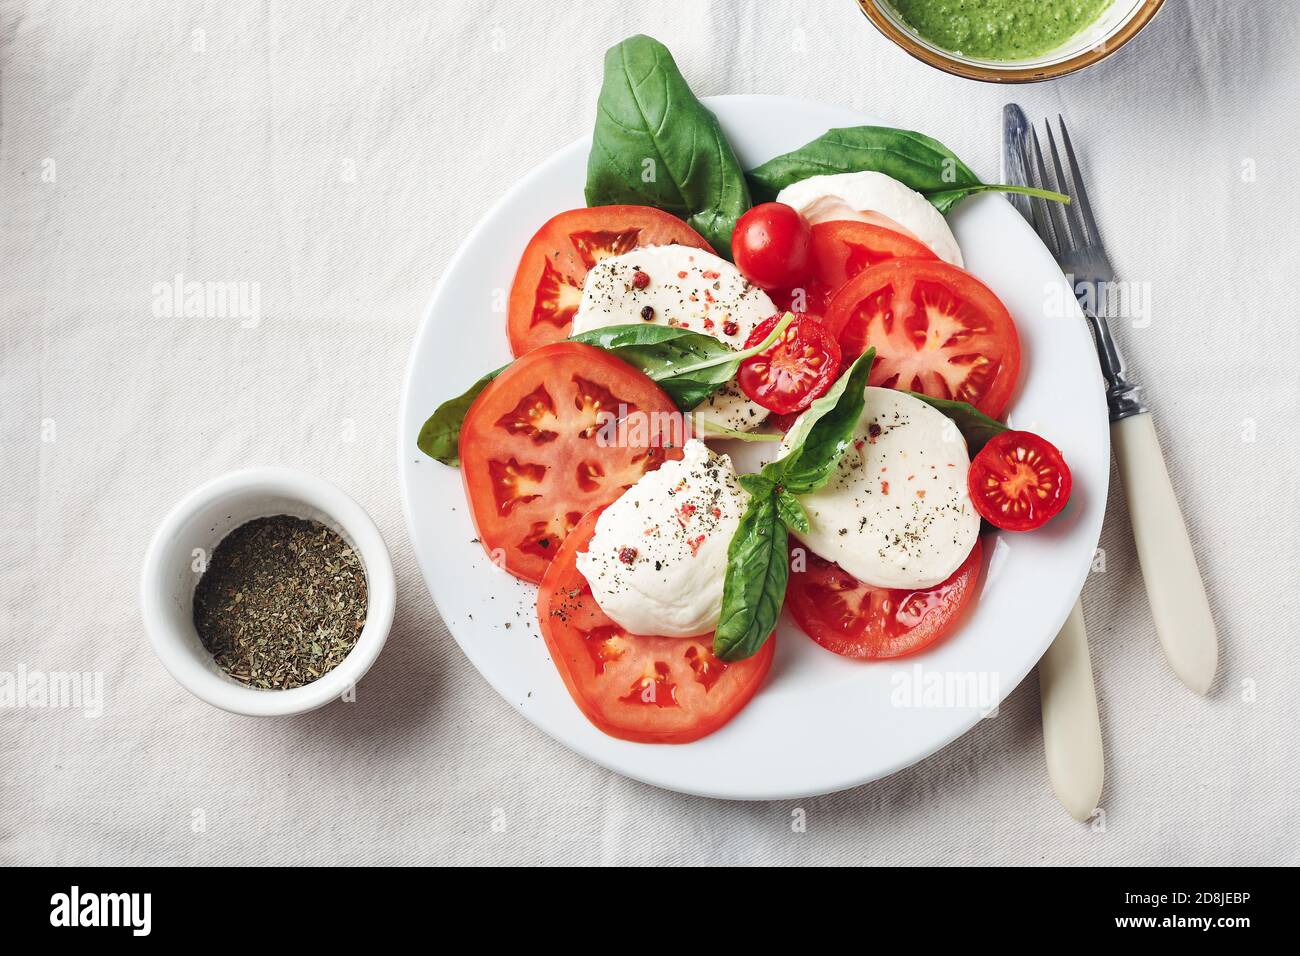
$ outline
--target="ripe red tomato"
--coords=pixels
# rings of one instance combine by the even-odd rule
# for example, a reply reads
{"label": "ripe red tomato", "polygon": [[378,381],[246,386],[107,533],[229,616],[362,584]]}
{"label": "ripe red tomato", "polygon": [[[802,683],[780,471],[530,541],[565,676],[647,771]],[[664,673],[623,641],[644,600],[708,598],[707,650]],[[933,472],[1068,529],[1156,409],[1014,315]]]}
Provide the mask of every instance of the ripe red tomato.
{"label": "ripe red tomato", "polygon": [[868,384],[919,392],[934,397],[967,402],[993,418],[1001,417],[1015,387],[1020,367],[1020,345],[1015,325],[1004,305],[990,289],[968,272],[939,260],[891,259],[865,269],[839,289],[827,309],[826,323],[837,336],[845,362],[850,362],[871,346],[877,350]]}
{"label": "ripe red tomato", "polygon": [[537,231],[523,253],[511,288],[508,311],[508,334],[512,353],[519,357],[531,349],[567,338],[582,295],[583,284],[589,270],[604,257],[623,254],[644,246],[676,244],[712,251],[707,241],[681,220],[661,210],[640,206],[600,206],[570,210],[553,217]]}
{"label": "ripe red tomato", "polygon": [[876,223],[842,220],[831,220],[811,225],[810,268],[801,285],[793,288],[769,289],[768,293],[781,311],[804,312],[824,316],[835,293],[850,279],[871,266],[892,258],[914,258],[932,260],[937,258],[928,246],[909,235]]}
{"label": "ripe red tomato", "polygon": [[583,517],[563,544],[542,581],[537,605],[540,627],[549,652],[573,700],[588,719],[603,733],[626,740],[651,743],[686,743],[708,735],[723,726],[747,704],[763,682],[773,658],[775,638],[769,638],[753,657],[730,663],[722,662],[712,651],[712,634],[687,639],[627,634],[601,611],[576,564],[576,555],[588,546],[601,508]]}
{"label": "ripe red tomato", "polygon": [[795,288],[766,290],[781,315],[786,312],[803,313],[812,315],[821,321],[831,297],[830,291],[821,286],[815,279],[809,278],[804,285]]}
{"label": "ripe red tomato", "polygon": [[800,416],[801,413],[792,413],[788,414],[772,414],[766,419],[765,424],[783,433],[788,432]]}
{"label": "ripe red tomato", "polygon": [[[641,424],[671,422],[679,413],[669,397],[644,374],[600,349],[571,341],[537,348],[516,361],[489,384],[470,407],[463,422],[459,445],[460,469],[480,541],[493,560],[523,581],[538,582],[567,535],[587,511],[612,502],[644,473],[681,454],[680,449],[663,446],[674,437],[654,434],[654,427]],[[612,430],[603,412],[613,413],[619,426]]]}
{"label": "ripe red tomato", "polygon": [[822,647],[843,656],[862,659],[881,659],[905,656],[925,649],[949,633],[975,594],[982,558],[982,546],[978,539],[964,562],[947,580],[931,588],[917,590],[876,588],[862,583],[835,564],[806,551],[806,570],[790,572],[786,603],[800,629]]}
{"label": "ripe red tomato", "polygon": [[[840,349],[834,338],[817,316],[797,315],[778,340],[765,351],[742,362],[738,374],[739,386],[751,400],[778,414],[785,414],[803,411],[830,388],[838,375],[840,364]],[[758,345],[772,332],[781,317],[773,316],[755,328],[745,343],[747,349]]]}
{"label": "ripe red tomato", "polygon": [[770,202],[754,206],[740,218],[733,232],[732,249],[735,264],[749,281],[763,289],[788,289],[799,285],[808,274],[811,234],[809,225],[795,209],[782,203]]}
{"label": "ripe red tomato", "polygon": [[817,285],[834,293],[845,283],[869,267],[893,258],[938,259],[932,250],[919,240],[884,226],[858,221],[836,220],[815,224],[811,229],[813,272]]}
{"label": "ripe red tomato", "polygon": [[987,442],[973,460],[968,475],[968,491],[977,512],[996,527],[1010,531],[1026,531],[1040,527],[1063,508],[1071,493],[1073,478],[1059,450],[1045,439],[1033,433],[1013,430],[1001,433]]}

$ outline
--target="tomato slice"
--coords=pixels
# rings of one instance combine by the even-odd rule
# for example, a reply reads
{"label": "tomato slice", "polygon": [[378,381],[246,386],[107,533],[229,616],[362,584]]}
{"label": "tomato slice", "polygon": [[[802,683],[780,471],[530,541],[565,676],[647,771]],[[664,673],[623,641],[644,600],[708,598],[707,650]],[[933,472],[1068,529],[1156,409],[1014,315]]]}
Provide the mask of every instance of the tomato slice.
{"label": "tomato slice", "polygon": [[847,282],[835,295],[827,309],[826,323],[838,337],[845,363],[852,361],[870,346],[877,350],[869,381],[871,385],[909,390],[940,398],[964,401],[996,419],[1002,414],[1015,387],[1020,365],[1020,345],[1014,322],[1002,302],[988,287],[966,271],[939,260],[893,259],[869,267]]}
{"label": "tomato slice", "polygon": [[787,414],[774,414],[769,416],[764,423],[782,433],[788,432],[793,425],[797,421],[801,414],[796,412]]}
{"label": "tomato slice", "polygon": [[651,743],[686,743],[713,733],[734,717],[755,694],[770,669],[776,638],[770,638],[751,658],[731,663],[722,662],[712,652],[712,634],[689,638],[631,635],[620,628],[599,609],[584,577],[576,566],[576,555],[588,546],[601,508],[583,517],[563,544],[542,581],[537,605],[541,631],[551,656],[573,700],[588,719],[603,733],[626,740]]}
{"label": "tomato slice", "polygon": [[496,564],[525,580],[538,583],[562,541],[586,512],[612,501],[646,472],[659,467],[665,459],[680,457],[679,412],[665,393],[645,375],[599,348],[565,341],[540,348],[515,361],[485,388],[468,410],[462,426],[459,448],[462,475],[479,539]]}
{"label": "tomato slice", "polygon": [[769,296],[777,307],[779,313],[791,312],[809,314],[821,319],[834,291],[824,287],[814,279],[810,279],[805,285],[787,289],[767,290]]}
{"label": "tomato slice", "polygon": [[557,215],[543,225],[528,244],[519,263],[511,289],[508,310],[508,334],[512,353],[518,357],[537,347],[567,338],[580,302],[584,281],[589,270],[603,258],[626,253],[640,247],[676,244],[711,250],[706,240],[678,218],[652,207],[616,205],[575,209]]}
{"label": "tomato slice", "polygon": [[835,220],[816,224],[812,228],[813,271],[818,285],[833,292],[870,266],[895,258],[911,258],[936,261],[936,256],[930,248],[918,240],[895,230],[877,224],[857,221]]}
{"label": "tomato slice", "polygon": [[1059,450],[1044,438],[1033,433],[1013,430],[1001,433],[987,442],[973,460],[968,475],[968,491],[975,508],[981,516],[997,527],[1008,531],[1026,531],[1040,527],[1063,508],[1071,493],[1073,478]]}
{"label": "tomato slice", "polygon": [[[787,414],[804,410],[829,389],[837,377],[840,365],[840,350],[836,341],[817,316],[797,315],[776,343],[765,351],[742,362],[738,374],[739,386],[751,400],[778,414]],[[745,343],[745,348],[755,347],[772,332],[782,316],[773,316],[755,328]]]}
{"label": "tomato slice", "polygon": [[877,223],[845,220],[830,220],[811,226],[811,264],[807,280],[799,287],[768,291],[781,311],[806,312],[824,316],[834,294],[850,279],[871,266],[893,258],[938,259],[930,248],[910,235]]}
{"label": "tomato slice", "polygon": [[975,594],[982,558],[982,546],[978,539],[966,559],[947,580],[931,588],[916,590],[878,588],[862,583],[839,566],[805,550],[806,569],[796,571],[795,550],[804,546],[792,543],[792,568],[785,602],[800,629],[821,646],[837,654],[858,659],[888,659],[920,652],[949,633]]}

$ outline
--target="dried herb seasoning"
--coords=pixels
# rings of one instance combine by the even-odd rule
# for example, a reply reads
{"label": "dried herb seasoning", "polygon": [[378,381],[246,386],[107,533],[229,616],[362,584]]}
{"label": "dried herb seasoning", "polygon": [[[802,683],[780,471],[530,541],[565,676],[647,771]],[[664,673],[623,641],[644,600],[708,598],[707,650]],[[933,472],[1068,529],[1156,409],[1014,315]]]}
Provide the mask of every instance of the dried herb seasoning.
{"label": "dried herb seasoning", "polygon": [[229,533],[214,550],[193,596],[193,618],[200,640],[222,670],[236,680],[260,689],[288,689],[311,683],[338,665],[354,646],[363,628],[367,609],[367,581],[359,556],[338,533],[316,521],[280,515],[252,520]]}

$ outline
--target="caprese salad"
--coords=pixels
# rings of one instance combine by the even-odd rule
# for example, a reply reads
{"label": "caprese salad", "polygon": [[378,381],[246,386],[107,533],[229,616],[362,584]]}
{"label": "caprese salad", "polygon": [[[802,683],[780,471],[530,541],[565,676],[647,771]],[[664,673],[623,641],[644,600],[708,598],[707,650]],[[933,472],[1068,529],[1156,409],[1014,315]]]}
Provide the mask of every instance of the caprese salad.
{"label": "caprese salad", "polygon": [[[515,359],[438,408],[418,435],[422,451],[460,470],[480,541],[497,566],[539,587],[537,619],[553,661],[573,700],[598,729],[633,742],[685,743],[713,732],[737,714],[760,688],[773,656],[773,633],[783,607],[808,638],[842,657],[869,661],[916,653],[953,633],[978,590],[983,533],[1032,531],[1058,514],[1071,494],[1070,469],[1050,441],[1000,423],[1014,395],[1022,361],[1015,322],[995,293],[967,271],[945,214],[962,196],[992,189],[940,144],[920,134],[871,126],[837,130],[751,171],[742,171],[717,122],[690,92],[665,47],[637,36],[610,50],[588,172],[587,207],[562,212],[541,225],[523,252],[509,296],[507,335]],[[736,441],[765,442],[766,463],[743,474],[725,451]]]}

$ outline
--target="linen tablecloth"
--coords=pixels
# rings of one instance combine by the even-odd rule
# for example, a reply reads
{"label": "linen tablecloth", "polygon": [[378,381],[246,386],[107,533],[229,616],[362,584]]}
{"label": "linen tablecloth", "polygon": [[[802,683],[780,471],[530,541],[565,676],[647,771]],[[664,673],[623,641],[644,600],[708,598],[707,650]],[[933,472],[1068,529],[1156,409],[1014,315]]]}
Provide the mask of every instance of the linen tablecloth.
{"label": "linen tablecloth", "polygon": [[[60,4],[4,1],[0,29],[0,477],[0,672],[92,672],[103,681],[102,711],[0,706],[0,863],[780,863],[1300,863],[1297,788],[1300,351],[1296,306],[1300,5],[1173,0],[1144,33],[1103,65],[1049,84],[1004,89],[948,77],[913,61],[878,35],[850,0],[616,3],[430,2]],[[1073,823],[1054,800],[1044,769],[1036,680],[1026,679],[993,718],[920,764],[863,788],[807,801],[743,804],[685,797],[621,778],[578,757],[531,726],[474,671],[440,621],[412,558],[396,481],[396,411],[409,347],[432,287],[466,233],[513,182],[591,126],[605,48],[637,31],[665,41],[697,94],[775,92],[848,105],[941,138],[988,180],[997,174],[999,108],[1014,97],[1035,117],[1065,112],[1083,149],[1096,209],[1120,275],[1152,290],[1149,319],[1119,330],[1136,378],[1146,386],[1221,632],[1221,677],[1206,701],[1175,680],[1157,645],[1117,479],[1113,480],[1100,565],[1083,592],[1108,756],[1102,812],[1090,825]],[[390,640],[352,702],[283,720],[220,713],[179,688],[156,660],[143,635],[136,584],[147,539],[174,501],[208,477],[248,464],[294,465],[336,481],[372,513],[394,552],[400,599]],[[155,300],[175,278],[256,286],[259,321],[174,318]]]}

